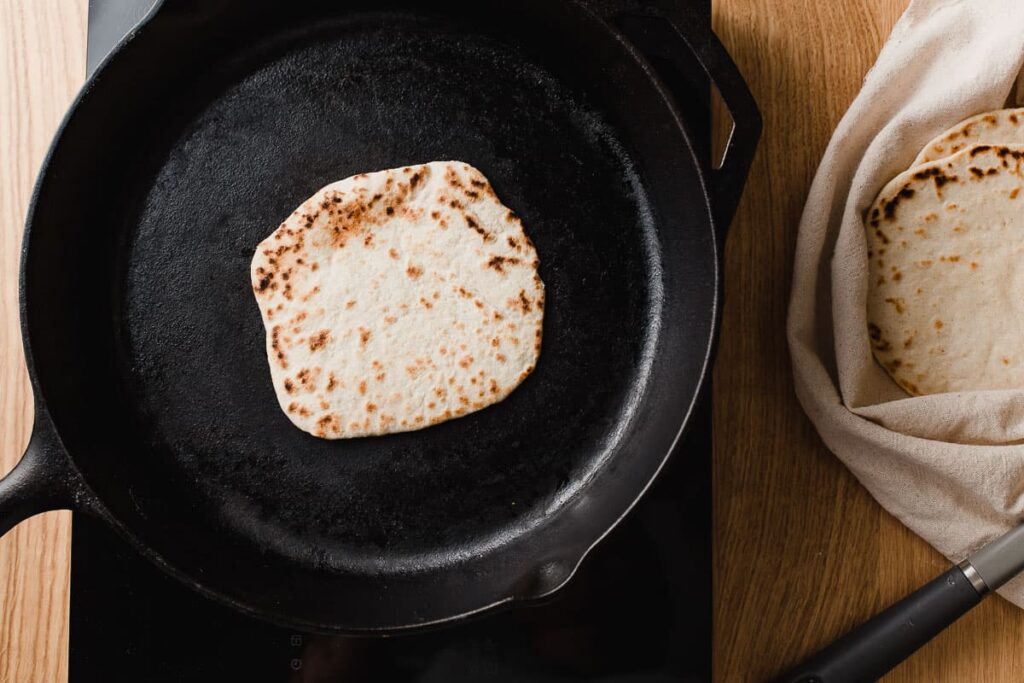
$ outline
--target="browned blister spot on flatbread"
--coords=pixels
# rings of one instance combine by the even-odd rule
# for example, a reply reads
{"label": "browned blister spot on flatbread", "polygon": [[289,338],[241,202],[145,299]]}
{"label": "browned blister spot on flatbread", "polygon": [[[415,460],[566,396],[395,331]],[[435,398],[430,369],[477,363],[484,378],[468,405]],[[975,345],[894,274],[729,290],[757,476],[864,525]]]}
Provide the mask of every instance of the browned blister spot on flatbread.
{"label": "browned blister spot on flatbread", "polygon": [[482,236],[485,240],[489,237],[489,233],[483,228],[475,217],[469,214],[463,214],[468,227]]}
{"label": "browned blister spot on flatbread", "polygon": [[516,257],[511,257],[498,255],[494,255],[488,260],[485,267],[489,268],[500,274],[504,275],[507,267],[514,266],[521,264],[521,260]]}
{"label": "browned blister spot on flatbread", "polygon": [[531,312],[534,303],[526,294],[525,290],[521,289],[516,297],[510,298],[508,302],[509,307],[519,311],[525,314]]}
{"label": "browned blister spot on flatbread", "polygon": [[275,325],[271,330],[272,349],[277,362],[281,367],[286,369],[288,365],[283,349],[281,341],[281,333],[282,327],[279,325]]}
{"label": "browned blister spot on flatbread", "polygon": [[893,306],[893,307],[898,314],[901,314],[905,312],[905,303],[902,298],[896,298],[890,297],[885,299],[885,302]]}
{"label": "browned blister spot on flatbread", "polygon": [[322,438],[331,435],[340,435],[342,430],[341,419],[336,413],[324,415],[317,420],[317,431],[314,433]]}
{"label": "browned blister spot on flatbread", "polygon": [[296,375],[295,379],[306,393],[311,393],[315,391],[317,387],[317,381],[321,372],[320,368],[302,368]]}
{"label": "browned blister spot on flatbread", "polygon": [[325,348],[330,338],[330,330],[324,329],[309,338],[308,343],[311,351],[318,351]]}

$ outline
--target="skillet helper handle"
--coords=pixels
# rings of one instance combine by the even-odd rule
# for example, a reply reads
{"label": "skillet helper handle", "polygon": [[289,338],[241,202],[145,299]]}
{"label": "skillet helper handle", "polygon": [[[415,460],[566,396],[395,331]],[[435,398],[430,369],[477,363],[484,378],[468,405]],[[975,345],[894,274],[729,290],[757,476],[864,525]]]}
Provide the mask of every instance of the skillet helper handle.
{"label": "skillet helper handle", "polygon": [[875,681],[908,657],[980,602],[989,590],[969,562],[954,567],[844,636],[815,655],[801,666],[779,678],[777,683],[857,683]]}
{"label": "skillet helper handle", "polygon": [[[665,65],[677,74],[686,74],[692,67],[691,54],[717,89],[733,122],[733,126],[719,168],[711,168],[707,176],[715,229],[720,243],[724,242],[728,227],[737,209],[762,131],[762,118],[752,95],[737,67],[715,34],[702,23],[669,18],[660,14],[629,14],[618,15],[614,22],[633,46],[646,60],[654,73],[661,77],[664,86],[670,93],[672,78],[658,72],[661,65]],[[689,55],[681,54],[681,45]],[[710,91],[706,99],[710,106]]]}
{"label": "skillet helper handle", "polygon": [[19,523],[36,514],[57,509],[89,509],[88,503],[91,499],[78,473],[72,468],[70,461],[55,437],[47,419],[37,410],[36,424],[28,446],[22,458],[10,472],[0,480],[0,537]]}

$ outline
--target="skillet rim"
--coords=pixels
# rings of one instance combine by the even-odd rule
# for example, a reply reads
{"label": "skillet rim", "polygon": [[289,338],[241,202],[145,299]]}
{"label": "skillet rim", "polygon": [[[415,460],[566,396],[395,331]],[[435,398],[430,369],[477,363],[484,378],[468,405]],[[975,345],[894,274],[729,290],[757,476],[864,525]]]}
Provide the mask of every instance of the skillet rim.
{"label": "skillet rim", "polygon": [[59,508],[91,513],[107,523],[138,552],[166,573],[205,596],[236,611],[269,622],[320,633],[358,635],[415,632],[489,612],[503,606],[541,600],[560,590],[571,580],[590,553],[631,511],[659,476],[687,429],[695,406],[707,386],[721,319],[722,277],[721,249],[708,182],[709,169],[699,161],[682,113],[669,88],[648,60],[615,25],[581,0],[566,0],[600,26],[641,69],[669,114],[685,145],[686,161],[692,165],[703,201],[699,212],[708,233],[712,274],[708,336],[693,390],[676,420],[678,425],[669,445],[645,483],[609,525],[575,554],[571,568],[549,587],[525,597],[506,593],[504,597],[473,609],[428,620],[383,627],[353,627],[294,618],[244,601],[197,581],[187,570],[180,569],[139,538],[110,510],[90,487],[77,465],[48,409],[44,392],[36,368],[29,325],[29,296],[26,279],[33,226],[44,182],[69,125],[111,63],[121,58],[126,48],[146,33],[168,0],[157,0],[143,18],[105,57],[77,94],[58,127],[40,167],[27,210],[20,257],[18,284],[20,328],[35,412],[32,441],[36,440],[36,433],[44,428],[67,469],[79,480],[81,492]]}

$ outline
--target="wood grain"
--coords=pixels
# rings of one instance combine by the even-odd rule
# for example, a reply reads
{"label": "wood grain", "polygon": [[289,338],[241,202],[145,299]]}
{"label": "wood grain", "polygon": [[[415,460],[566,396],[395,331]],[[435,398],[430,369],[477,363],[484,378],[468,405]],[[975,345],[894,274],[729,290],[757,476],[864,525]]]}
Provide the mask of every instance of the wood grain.
{"label": "wood grain", "polygon": [[[26,210],[37,170],[61,117],[84,78],[85,52],[86,0],[0,0],[0,426],[0,471],[7,472],[22,455],[32,423],[31,397],[19,333],[17,285],[19,251]],[[67,657],[70,539],[70,512],[37,515],[0,539],[0,683],[52,683],[67,679]]]}
{"label": "wood grain", "polygon": [[[714,378],[715,496],[715,681],[765,681],[943,570],[947,561],[882,510],[822,444],[795,399],[784,330],[797,224],[813,174],[835,125],[849,105],[896,19],[907,4],[905,0],[851,0],[836,3],[801,0],[714,0],[714,27],[745,74],[764,115],[765,133],[739,213],[726,248],[726,297],[722,339]],[[889,682],[1024,681],[1024,613],[1000,598],[991,599],[886,677]]]}

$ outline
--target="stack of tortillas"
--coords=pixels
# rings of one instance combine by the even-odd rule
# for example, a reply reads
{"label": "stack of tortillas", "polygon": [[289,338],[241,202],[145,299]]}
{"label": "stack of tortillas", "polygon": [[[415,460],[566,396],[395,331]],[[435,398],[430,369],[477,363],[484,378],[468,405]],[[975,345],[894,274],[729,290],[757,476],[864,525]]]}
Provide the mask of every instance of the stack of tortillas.
{"label": "stack of tortillas", "polygon": [[889,182],[865,215],[870,265],[868,327],[874,356],[907,393],[921,395],[958,391],[1024,388],[1024,155],[1024,109],[1010,109],[975,115],[934,139],[920,152],[911,168]]}
{"label": "stack of tortillas", "polygon": [[[1021,521],[1024,511],[1024,375],[1024,339],[1017,281],[1024,279],[1024,191],[1017,158],[1024,140],[1024,111],[993,111],[1024,105],[1024,3],[1014,0],[912,0],[824,151],[801,216],[795,250],[787,330],[796,396],[825,444],[888,512],[956,563]],[[1024,576],[1000,591],[1024,608]]]}

